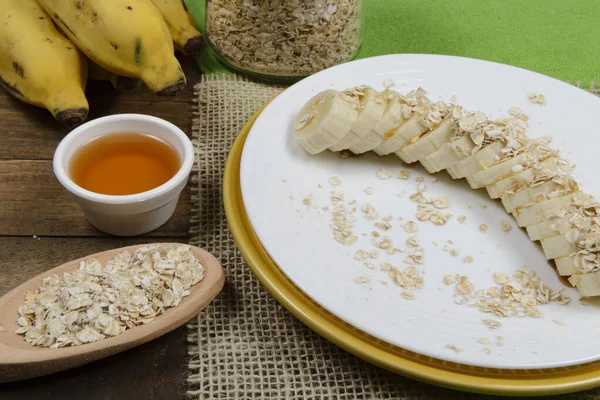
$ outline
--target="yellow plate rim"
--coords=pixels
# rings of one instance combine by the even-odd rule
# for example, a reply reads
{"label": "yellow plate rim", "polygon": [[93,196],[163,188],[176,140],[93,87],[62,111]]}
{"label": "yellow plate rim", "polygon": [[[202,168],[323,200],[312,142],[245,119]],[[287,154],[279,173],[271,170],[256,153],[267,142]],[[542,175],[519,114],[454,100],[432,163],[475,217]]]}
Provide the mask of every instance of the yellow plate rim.
{"label": "yellow plate rim", "polygon": [[227,159],[223,181],[223,200],[228,224],[234,239],[245,261],[261,283],[287,310],[318,334],[349,352],[369,362],[396,373],[428,383],[449,388],[477,393],[516,396],[537,396],[563,394],[590,389],[600,386],[600,361],[572,367],[553,368],[541,370],[503,370],[475,367],[438,360],[392,346],[360,331],[341,320],[321,307],[291,282],[270,257],[254,233],[243,204],[240,183],[240,165],[243,148],[247,137],[256,119],[268,104],[268,102],[250,118],[240,132],[231,149]]}

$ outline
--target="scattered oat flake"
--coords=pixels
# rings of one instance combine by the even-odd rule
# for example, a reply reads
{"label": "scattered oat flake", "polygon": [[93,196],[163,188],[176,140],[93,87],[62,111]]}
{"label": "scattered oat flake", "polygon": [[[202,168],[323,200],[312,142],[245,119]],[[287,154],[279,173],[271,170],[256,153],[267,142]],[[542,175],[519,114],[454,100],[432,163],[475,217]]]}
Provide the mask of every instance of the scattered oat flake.
{"label": "scattered oat flake", "polygon": [[556,324],[562,326],[567,326],[567,325],[564,321],[555,319],[551,320]]}
{"label": "scattered oat flake", "polygon": [[459,255],[460,253],[460,251],[458,249],[454,248],[455,249],[451,249],[449,253],[452,255],[450,256],[454,256],[454,257]]}
{"label": "scattered oat flake", "polygon": [[282,183],[286,183],[288,181],[286,179],[282,179],[281,181]]}
{"label": "scattered oat flake", "polygon": [[378,169],[376,173],[377,177],[380,179],[384,180],[390,178],[391,175],[392,174],[387,171],[383,169]]}
{"label": "scattered oat flake", "polygon": [[504,338],[501,336],[496,336],[496,345],[501,347],[504,346]]}
{"label": "scattered oat flake", "polygon": [[538,94],[533,92],[528,95],[528,98],[531,104],[545,104],[545,96],[542,94]]}
{"label": "scattered oat flake", "polygon": [[449,344],[445,346],[447,347],[446,348],[455,352],[456,353],[460,353],[464,350],[462,348],[451,344]]}
{"label": "scattered oat flake", "polygon": [[363,284],[368,283],[370,282],[369,278],[365,276],[360,276],[356,278],[353,281],[359,284]]}
{"label": "scattered oat flake", "polygon": [[317,185],[318,188],[322,188],[322,185],[320,184]]}
{"label": "scattered oat flake", "polygon": [[486,345],[491,344],[490,340],[486,338],[480,338],[476,340],[478,341],[478,343]]}
{"label": "scattered oat flake", "polygon": [[433,242],[432,240],[432,244],[437,247],[438,246],[440,245],[436,242],[434,240]]}
{"label": "scattered oat flake", "polygon": [[487,205],[483,203],[481,205],[480,203],[480,207],[483,209],[486,209],[487,207]]}
{"label": "scattered oat flake", "polygon": [[491,354],[491,349],[486,347],[487,348],[483,348],[483,351],[487,354],[489,354],[487,355]]}
{"label": "scattered oat flake", "polygon": [[369,257],[369,253],[363,250],[358,250],[355,254],[354,258],[359,261],[362,261]]}
{"label": "scattered oat flake", "polygon": [[308,194],[302,201],[302,203],[308,206],[312,204],[311,199],[312,201],[312,194]]}
{"label": "scattered oat flake", "polygon": [[328,211],[329,209],[329,207],[327,206],[323,206],[322,209],[324,211]]}
{"label": "scattered oat flake", "polygon": [[418,225],[413,221],[408,221],[404,224],[404,228],[407,233],[414,233],[418,231]]}
{"label": "scattered oat flake", "polygon": [[580,297],[579,299],[579,303],[582,305],[589,305],[589,303],[588,299],[584,297]]}
{"label": "scattered oat flake", "polygon": [[510,107],[508,111],[510,115],[515,116],[519,116],[521,113],[521,109],[518,107]]}
{"label": "scattered oat flake", "polygon": [[509,278],[507,274],[500,272],[495,272],[494,274],[493,272],[493,277],[494,281],[498,284],[505,284],[509,282]]}
{"label": "scattered oat flake", "polygon": [[388,282],[386,281],[381,280],[380,283],[385,286],[389,285],[388,284]]}
{"label": "scattered oat flake", "polygon": [[482,321],[490,330],[494,330],[500,327],[501,327],[502,324],[498,321],[491,319],[483,319]]}
{"label": "scattered oat flake", "polygon": [[376,227],[382,230],[388,230],[393,226],[387,222],[379,221],[374,223],[375,227]]}
{"label": "scattered oat flake", "polygon": [[373,191],[371,186],[367,186],[366,188],[365,186],[364,192],[369,195],[370,195],[374,192]]}
{"label": "scattered oat flake", "polygon": [[329,183],[333,186],[338,186],[342,183],[340,179],[336,176],[334,176],[329,179]]}
{"label": "scattered oat flake", "polygon": [[402,297],[408,300],[410,300],[414,299],[414,293],[409,291],[403,291],[401,294]]}
{"label": "scattered oat flake", "polygon": [[407,180],[410,176],[410,172],[406,170],[402,170],[398,172],[397,177],[398,179]]}
{"label": "scattered oat flake", "polygon": [[369,269],[375,269],[375,265],[369,262],[364,262],[363,265]]}
{"label": "scattered oat flake", "polygon": [[540,354],[536,351],[532,351],[532,354],[536,355]]}
{"label": "scattered oat flake", "polygon": [[472,263],[473,261],[473,257],[469,255],[466,255],[464,261],[467,263]]}
{"label": "scattered oat flake", "polygon": [[415,179],[415,181],[419,183],[424,181],[424,178],[421,176],[416,176]]}
{"label": "scattered oat flake", "polygon": [[500,221],[500,226],[503,231],[506,232],[510,231],[512,228],[512,226],[509,221],[503,220]]}
{"label": "scattered oat flake", "polygon": [[435,200],[434,200],[433,204],[435,208],[442,209],[448,208],[450,207],[450,203],[448,198],[446,197],[448,196],[443,196],[439,198]]}
{"label": "scattered oat flake", "polygon": [[486,224],[482,224],[479,226],[479,230],[482,232],[486,232],[488,230],[488,226]]}
{"label": "scattered oat flake", "polygon": [[389,77],[385,78],[383,82],[384,86],[385,89],[389,89],[395,87],[396,85],[394,81],[390,78]]}

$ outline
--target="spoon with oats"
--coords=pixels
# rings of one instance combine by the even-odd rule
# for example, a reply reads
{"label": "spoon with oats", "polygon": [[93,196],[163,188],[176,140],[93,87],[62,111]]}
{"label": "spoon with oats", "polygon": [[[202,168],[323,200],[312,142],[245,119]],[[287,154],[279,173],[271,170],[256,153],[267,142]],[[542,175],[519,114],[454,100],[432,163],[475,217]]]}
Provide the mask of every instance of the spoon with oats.
{"label": "spoon with oats", "polygon": [[137,346],[165,334],[189,321],[209,304],[223,288],[224,276],[220,263],[209,253],[197,247],[175,243],[155,243],[120,248],[93,254],[64,264],[48,271],[24,283],[0,298],[0,383],[37,377],[79,366]]}

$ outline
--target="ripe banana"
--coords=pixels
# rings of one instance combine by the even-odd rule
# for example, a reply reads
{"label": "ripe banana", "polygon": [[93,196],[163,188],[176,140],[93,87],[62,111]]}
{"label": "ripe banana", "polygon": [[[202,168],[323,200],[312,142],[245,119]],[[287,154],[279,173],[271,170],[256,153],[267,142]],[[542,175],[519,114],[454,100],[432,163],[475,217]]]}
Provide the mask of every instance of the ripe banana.
{"label": "ripe banana", "polygon": [[84,93],[87,76],[87,67],[86,60],[73,44],[58,31],[48,16],[35,0],[3,0],[0,15],[0,84],[11,94],[21,100],[32,105],[48,109],[57,121],[67,125],[76,125],[81,123],[87,118],[89,105]]}
{"label": "ripe banana", "polygon": [[152,0],[156,7],[163,17],[168,27],[170,33],[175,44],[184,54],[193,56],[198,55],[203,51],[206,45],[201,33],[195,27],[195,23],[188,11],[183,0]]}
{"label": "ripe banana", "polygon": [[87,61],[89,70],[88,77],[89,79],[101,81],[106,81],[110,82],[114,89],[120,91],[125,91],[134,89],[140,87],[142,83],[139,79],[125,77],[114,74],[106,70],[94,63],[88,59]]}
{"label": "ripe banana", "polygon": [[174,54],[173,43],[166,24],[151,0],[76,0],[72,1],[56,0],[38,0],[57,25],[77,46],[80,50],[101,67],[117,75],[140,79],[153,91],[163,95],[171,94],[183,88],[186,82],[184,74]]}

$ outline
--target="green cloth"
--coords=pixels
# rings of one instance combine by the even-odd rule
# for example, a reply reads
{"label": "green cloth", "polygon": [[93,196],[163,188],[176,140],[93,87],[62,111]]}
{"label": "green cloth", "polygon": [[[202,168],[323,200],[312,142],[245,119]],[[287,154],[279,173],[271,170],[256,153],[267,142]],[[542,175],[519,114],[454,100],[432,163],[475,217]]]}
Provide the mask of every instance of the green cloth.
{"label": "green cloth", "polygon": [[[582,80],[585,87],[590,81],[600,79],[600,0],[364,0],[364,42],[357,58],[396,53],[422,53],[454,55],[489,60],[521,67],[548,75],[566,81]],[[227,71],[214,57],[210,50],[198,58],[199,66],[205,74]],[[205,0],[185,0],[200,29],[204,33]]]}

